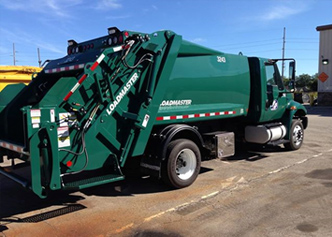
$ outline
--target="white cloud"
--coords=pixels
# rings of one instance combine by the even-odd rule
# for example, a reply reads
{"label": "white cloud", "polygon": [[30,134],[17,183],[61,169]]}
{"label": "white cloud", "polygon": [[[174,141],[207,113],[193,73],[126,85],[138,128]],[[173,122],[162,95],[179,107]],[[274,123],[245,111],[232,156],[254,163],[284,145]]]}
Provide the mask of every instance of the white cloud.
{"label": "white cloud", "polygon": [[261,20],[270,21],[288,18],[288,17],[299,14],[307,10],[307,6],[304,4],[301,5],[300,1],[296,6],[296,8],[294,4],[290,6],[282,5],[278,5],[273,7],[267,12],[260,17]]}
{"label": "white cloud", "polygon": [[107,16],[106,19],[114,20],[123,19],[127,19],[133,17],[129,14],[125,14],[127,15],[122,15],[114,16],[116,15],[111,16]]}
{"label": "white cloud", "polygon": [[191,42],[199,44],[200,43],[206,42],[206,39],[202,38],[197,38],[190,40]]}
{"label": "white cloud", "polygon": [[22,11],[31,12],[36,12],[48,15],[49,16],[70,17],[71,15],[68,10],[69,9],[82,3],[84,1],[82,0],[73,0],[67,1],[69,0],[14,0],[16,1],[8,0],[0,0],[0,5],[10,10]]}
{"label": "white cloud", "polygon": [[48,51],[62,55],[65,55],[66,54],[66,50],[61,49],[56,45],[52,44],[39,41],[40,42],[34,42],[34,43],[38,48],[43,49],[47,51]]}
{"label": "white cloud", "polygon": [[118,4],[118,0],[99,0],[95,8],[95,9],[100,10],[101,10],[118,9],[122,7],[122,6],[119,2]]}
{"label": "white cloud", "polygon": [[48,51],[62,55],[66,53],[65,50],[61,49],[58,45],[51,44],[44,41],[43,41],[41,36],[38,36],[30,34],[30,33],[19,30],[0,28],[0,34],[2,35],[3,39],[7,41],[8,42],[13,42],[17,43],[26,44],[30,46],[30,47],[34,45],[36,47],[47,50]]}

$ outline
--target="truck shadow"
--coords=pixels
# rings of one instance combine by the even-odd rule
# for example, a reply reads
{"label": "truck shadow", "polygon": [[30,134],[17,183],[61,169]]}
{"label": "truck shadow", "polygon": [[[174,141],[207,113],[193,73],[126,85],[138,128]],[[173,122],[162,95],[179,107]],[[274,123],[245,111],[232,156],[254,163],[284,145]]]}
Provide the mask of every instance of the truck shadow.
{"label": "truck shadow", "polygon": [[270,158],[269,153],[284,153],[291,152],[281,146],[263,145],[255,145],[253,144],[249,145],[237,144],[236,147],[236,152],[234,156],[224,158],[223,161],[234,162],[244,160],[249,162],[253,162],[267,158]]}
{"label": "truck shadow", "polygon": [[332,107],[330,106],[309,106],[307,105],[305,106],[309,115],[316,115],[324,117],[331,117],[332,115]]}
{"label": "truck shadow", "polygon": [[[176,190],[164,184],[161,180],[156,177],[144,176],[138,172],[136,173],[132,173],[123,181],[106,185],[97,186],[79,191],[86,195],[91,196],[106,196],[104,197],[111,196],[109,197],[116,196],[133,196],[139,194],[144,194],[159,193],[172,191]],[[208,172],[213,171],[213,169],[208,168],[201,166],[200,174]]]}
{"label": "truck shadow", "polygon": [[[31,192],[19,187],[11,181],[2,179],[0,181],[1,190],[0,199],[0,232],[4,229],[6,224],[15,222],[20,223],[35,223],[66,214],[80,210],[87,207],[77,203],[80,200],[85,199],[78,195],[74,195],[66,193],[55,193],[49,198],[45,199],[41,199]],[[51,207],[52,210],[36,214],[35,210],[36,211]],[[15,215],[19,215],[29,213],[34,212],[30,215],[22,215],[25,217],[18,217]]]}
{"label": "truck shadow", "polygon": [[[136,194],[145,194],[165,192],[176,190],[166,185],[160,180],[154,177],[146,176],[141,176],[138,171],[137,173],[132,173],[123,181],[107,185],[98,186],[83,190],[81,192],[89,196],[133,196]],[[268,153],[279,152],[287,152],[287,150],[281,147],[275,146],[250,146],[250,151],[242,147],[236,150],[236,154],[234,156],[225,158],[224,160],[230,162],[234,162],[242,160],[245,160],[249,162],[254,162],[259,160],[264,159],[269,157]],[[203,158],[201,167],[200,174],[210,172],[214,169],[204,167],[204,162],[210,160],[217,159],[215,158]]]}

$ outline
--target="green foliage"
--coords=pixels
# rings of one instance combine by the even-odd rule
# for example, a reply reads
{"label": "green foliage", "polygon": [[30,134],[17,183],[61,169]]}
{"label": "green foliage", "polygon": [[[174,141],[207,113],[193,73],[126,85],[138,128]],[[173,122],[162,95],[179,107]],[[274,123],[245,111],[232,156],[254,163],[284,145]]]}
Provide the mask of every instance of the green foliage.
{"label": "green foliage", "polygon": [[296,77],[296,87],[301,90],[304,91],[317,91],[317,80],[318,74],[311,76],[307,74],[303,74]]}
{"label": "green foliage", "polygon": [[288,87],[287,86],[289,85],[290,79],[284,77],[283,80],[284,86]]}

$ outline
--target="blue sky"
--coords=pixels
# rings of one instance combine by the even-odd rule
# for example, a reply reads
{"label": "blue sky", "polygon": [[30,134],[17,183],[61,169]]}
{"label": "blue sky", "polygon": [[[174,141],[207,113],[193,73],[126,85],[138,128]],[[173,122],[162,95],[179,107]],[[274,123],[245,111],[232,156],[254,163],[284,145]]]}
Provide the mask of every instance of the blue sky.
{"label": "blue sky", "polygon": [[42,60],[59,58],[66,55],[67,39],[74,39],[79,42],[106,35],[108,26],[116,26],[121,30],[131,30],[149,33],[162,29],[168,29],[182,35],[184,39],[224,52],[237,54],[241,51],[245,55],[272,58],[281,58],[283,28],[286,27],[286,50],[285,57],[294,57],[297,61],[297,74],[306,73],[312,75],[318,72],[319,32],[316,31],[316,26],[332,24],[332,0],[189,0],[97,0],[93,1],[79,0],[0,0],[0,65],[13,65],[13,43],[15,43],[16,59],[16,65],[25,65],[38,66],[37,48],[39,48]]}

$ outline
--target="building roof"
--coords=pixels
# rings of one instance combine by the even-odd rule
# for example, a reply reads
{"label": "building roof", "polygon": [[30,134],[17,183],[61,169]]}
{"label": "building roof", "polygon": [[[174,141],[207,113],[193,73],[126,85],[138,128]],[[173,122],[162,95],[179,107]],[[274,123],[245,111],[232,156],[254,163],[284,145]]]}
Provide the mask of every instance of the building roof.
{"label": "building roof", "polygon": [[318,26],[316,28],[317,31],[332,30],[332,24],[328,25]]}

